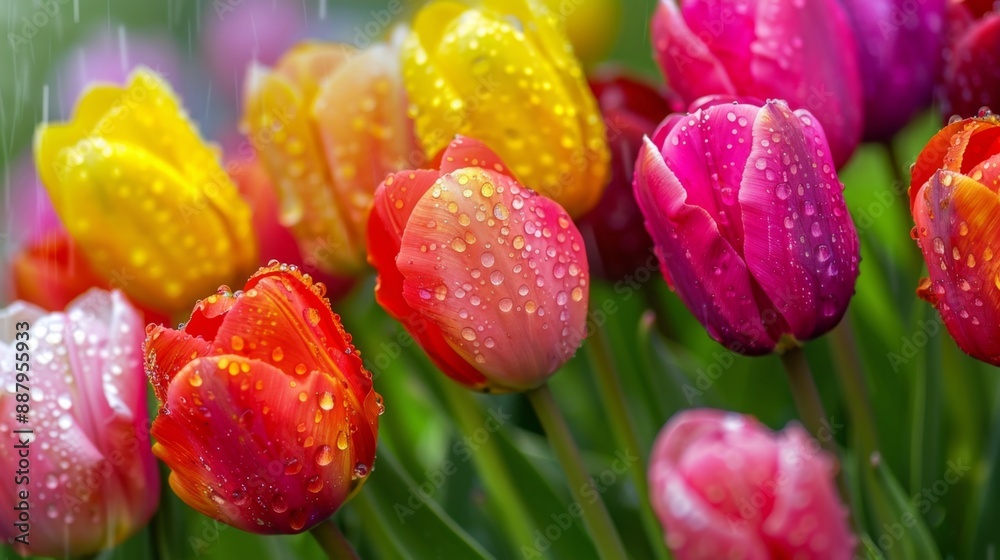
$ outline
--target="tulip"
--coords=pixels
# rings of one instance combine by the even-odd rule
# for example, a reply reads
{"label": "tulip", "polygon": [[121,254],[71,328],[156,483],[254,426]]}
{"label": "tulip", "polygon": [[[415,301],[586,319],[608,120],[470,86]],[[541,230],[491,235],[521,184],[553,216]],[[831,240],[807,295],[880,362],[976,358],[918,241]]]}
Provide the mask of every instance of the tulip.
{"label": "tulip", "polygon": [[650,499],[665,531],[665,541],[677,560],[713,560],[727,558],[762,560],[793,558],[804,560],[828,560],[851,559],[856,543],[847,523],[847,510],[838,500],[835,484],[836,462],[799,425],[791,425],[781,432],[772,432],[752,417],[719,410],[695,409],[681,412],[671,419],[659,434],[653,448],[649,469]]}
{"label": "tulip", "polygon": [[973,4],[965,3],[952,5],[949,15],[952,20],[952,35],[944,70],[943,116],[973,117],[983,107],[997,108],[1000,104],[1000,11],[987,12],[979,19],[972,19],[975,14],[981,13]]}
{"label": "tulip", "polygon": [[[0,486],[0,536],[20,554],[62,557],[91,555],[120,543],[147,524],[158,505],[159,481],[156,462],[149,449],[147,401],[140,350],[143,322],[121,293],[94,289],[72,302],[64,312],[47,313],[33,305],[18,301],[0,311],[0,428],[5,440],[0,447],[0,467],[12,477]],[[25,500],[30,507],[28,544],[13,541],[20,533],[16,505]],[[14,479],[20,463],[19,437],[29,439],[30,472],[22,483]],[[27,423],[6,424],[15,420],[19,405],[29,409]],[[18,429],[31,429],[33,434],[13,434]],[[23,361],[25,342],[29,361]],[[16,396],[31,394],[26,402]]]}
{"label": "tulip", "polygon": [[390,175],[377,189],[368,234],[370,263],[377,269],[376,300],[407,329],[444,373],[471,389],[493,392],[527,391],[541,385],[579,348],[585,331],[588,293],[588,268],[582,237],[560,205],[521,186],[498,156],[477,140],[458,136],[443,153],[439,170],[406,171]]}
{"label": "tulip", "polygon": [[330,516],[363,485],[373,467],[382,402],[349,337],[324,297],[325,287],[292,267],[273,261],[252,276],[241,291],[233,293],[226,287],[198,302],[183,328],[149,327],[144,345],[147,373],[162,407],[153,423],[154,454],[170,468],[169,484],[178,496],[195,510],[246,531],[263,534],[301,533]]}
{"label": "tulip", "polygon": [[929,107],[939,75],[942,57],[945,15],[947,0],[925,0],[918,5],[911,0],[841,0],[853,25],[858,46],[859,63],[864,97],[864,139],[874,141],[887,142],[920,111]]}
{"label": "tulip", "polygon": [[982,118],[972,118],[954,122],[935,135],[919,155],[912,172],[910,200],[915,227],[911,233],[921,250],[928,267],[929,278],[922,279],[917,294],[937,308],[949,332],[963,351],[980,360],[1000,366],[1000,341],[991,327],[1000,320],[1000,304],[990,293],[1000,287],[1000,276],[993,253],[1000,253],[1000,225],[994,220],[1000,211],[997,195],[1000,185],[1000,118],[984,112]]}
{"label": "tulip", "polygon": [[734,351],[752,355],[784,350],[831,330],[842,319],[858,276],[859,248],[857,235],[844,203],[842,183],[838,179],[821,125],[807,110],[791,111],[783,101],[769,101],[761,107],[748,104],[717,104],[665,120],[652,139],[646,139],[636,164],[635,194],[656,247],[664,277],[713,338]]}
{"label": "tulip", "polygon": [[482,0],[473,7],[451,1],[439,0],[426,5],[417,15],[403,50],[404,83],[410,95],[418,138],[427,154],[436,154],[446,147],[456,134],[473,137],[486,144],[508,163],[513,174],[524,185],[561,204],[573,217],[582,215],[596,204],[608,179],[609,158],[603,123],[596,103],[557,19],[540,4],[529,0]]}
{"label": "tulip", "polygon": [[36,133],[35,155],[39,173],[60,218],[96,273],[122,289],[132,300],[169,315],[187,306],[201,293],[252,268],[257,257],[248,210],[218,162],[216,151],[201,140],[168,85],[152,72],[142,69],[134,72],[125,87],[103,85],[92,88],[80,99],[71,122],[40,125]]}
{"label": "tulip", "polygon": [[376,44],[362,51],[340,44],[304,43],[287,53],[273,70],[254,67],[247,78],[245,120],[251,140],[277,189],[281,200],[281,222],[292,229],[306,258],[317,261],[328,274],[355,275],[365,270],[364,234],[374,190],[387,173],[422,164],[423,156],[412,137],[404,90],[400,82],[398,33],[392,44]]}
{"label": "tulip", "polygon": [[592,273],[613,281],[626,280],[640,268],[654,269],[656,263],[652,252],[653,242],[643,225],[641,211],[636,203],[632,188],[633,168],[644,135],[653,133],[659,122],[669,113],[683,111],[685,105],[671,92],[661,92],[616,70],[601,72],[589,83],[601,107],[608,132],[608,142],[611,149],[611,181],[594,209],[577,222],[585,240]]}
{"label": "tulip", "polygon": [[679,9],[672,0],[662,0],[651,24],[655,57],[668,82],[689,103],[708,95],[748,96],[761,99],[778,98],[787,100],[793,109],[805,109],[818,116],[829,141],[836,167],[845,165],[861,139],[863,97],[856,43],[846,14],[837,0],[812,0],[799,2],[760,0],[681,0]]}

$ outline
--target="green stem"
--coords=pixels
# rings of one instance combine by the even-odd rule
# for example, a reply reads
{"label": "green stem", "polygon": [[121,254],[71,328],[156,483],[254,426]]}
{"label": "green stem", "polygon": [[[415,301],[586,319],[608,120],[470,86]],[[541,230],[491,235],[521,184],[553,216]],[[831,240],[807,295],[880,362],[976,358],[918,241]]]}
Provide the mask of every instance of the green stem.
{"label": "green stem", "polygon": [[837,327],[830,332],[829,339],[832,345],[834,362],[852,424],[859,439],[865,464],[879,448],[876,425],[871,408],[866,382],[863,377],[861,362],[849,318],[845,317]]}
{"label": "green stem", "polygon": [[323,521],[311,529],[310,532],[330,560],[358,560],[359,556],[351,544],[345,537],[332,517]]}
{"label": "green stem", "polygon": [[[592,479],[584,468],[581,456],[568,427],[556,404],[550,389],[546,383],[537,388],[526,393],[547,435],[556,457],[567,477],[573,497],[583,488],[590,485]],[[625,549],[602,500],[599,496],[597,500],[576,500],[577,505],[581,507],[584,521],[588,529],[601,558],[608,560],[615,560],[627,558]]]}
{"label": "green stem", "polygon": [[[823,422],[826,416],[816,385],[802,348],[797,347],[789,350],[781,355],[781,359],[788,378],[790,389],[800,418],[812,437],[816,437],[823,429]],[[836,449],[832,438],[825,438],[823,445],[829,450],[836,453]]]}
{"label": "green stem", "polygon": [[[531,543],[534,538],[531,512],[526,508],[521,496],[521,489],[513,479],[506,467],[506,463],[494,438],[490,438],[487,442],[478,448],[477,453],[473,454],[473,461],[489,492],[490,500],[497,508],[500,520],[517,543]],[[457,422],[464,433],[471,434],[485,425],[486,419],[473,394],[441,375],[438,375],[443,394],[450,407]]]}
{"label": "green stem", "polygon": [[619,444],[626,448],[626,455],[633,449],[641,459],[633,462],[629,470],[633,482],[639,495],[641,519],[651,547],[657,558],[664,560],[669,558],[662,535],[662,530],[654,514],[649,500],[647,476],[646,472],[647,454],[645,447],[640,444],[635,425],[628,412],[628,403],[621,384],[619,375],[608,347],[606,333],[601,329],[597,329],[595,334],[586,344],[585,349],[592,358],[600,395],[605,409],[610,419],[612,429]]}

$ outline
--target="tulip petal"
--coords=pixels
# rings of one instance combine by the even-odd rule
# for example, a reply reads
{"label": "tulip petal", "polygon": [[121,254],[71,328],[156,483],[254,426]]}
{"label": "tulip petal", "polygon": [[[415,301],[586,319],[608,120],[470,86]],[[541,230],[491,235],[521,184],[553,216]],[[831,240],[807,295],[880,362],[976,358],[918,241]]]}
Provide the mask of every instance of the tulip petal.
{"label": "tulip petal", "polygon": [[[980,108],[986,106],[997,110],[1000,102],[1000,44],[1000,12],[994,11],[973,22],[968,29],[963,31],[950,47],[944,75],[945,95],[945,115],[958,114],[965,117],[975,116]],[[956,3],[955,6],[965,5],[969,2]]]}
{"label": "tulip petal", "polygon": [[[258,150],[258,154],[278,189],[280,202],[280,222],[291,228],[305,257],[327,265],[330,273],[356,271],[363,265],[364,241],[354,236],[344,213],[346,207],[336,201],[337,192],[321,149],[321,142],[311,118],[309,88],[318,88],[313,79],[303,78],[303,85],[288,81],[285,75],[256,67],[251,69],[247,82],[246,105],[244,118],[254,140],[269,139],[268,148]],[[276,136],[275,129],[285,134]]]}
{"label": "tulip petal", "polygon": [[800,340],[807,340],[836,326],[847,307],[858,272],[858,239],[846,209],[842,194],[843,186],[839,181],[819,125],[812,115],[804,111],[791,112],[784,103],[768,102],[761,110],[753,126],[753,148],[747,163],[739,196],[744,215],[744,258],[751,273],[771,302],[772,308],[783,316],[790,328],[790,333]]}
{"label": "tulip petal", "polygon": [[[785,98],[795,109],[803,109],[820,116],[837,167],[844,165],[853,153],[861,138],[863,97],[856,41],[845,11],[838,0],[815,0],[804,2],[757,2],[756,44],[752,45],[748,72],[737,75],[733,78],[741,92],[764,99],[779,97]],[[830,56],[829,44],[837,44],[837,56]],[[739,75],[743,75],[750,79],[750,83],[740,84]]]}
{"label": "tulip petal", "polygon": [[970,177],[951,171],[940,170],[918,192],[913,208],[914,217],[921,232],[918,242],[928,266],[930,281],[923,282],[917,292],[920,297],[935,305],[952,336],[962,350],[973,356],[1000,366],[1000,343],[986,326],[1000,323],[1000,275],[1000,259],[994,257],[993,249],[1000,234],[1000,204],[995,193]]}
{"label": "tulip petal", "polygon": [[292,271],[285,265],[277,264],[260,269],[247,283],[233,306],[226,314],[212,345],[213,354],[237,355],[295,373],[296,377],[322,375],[328,377],[333,385],[344,385],[343,396],[352,415],[362,414],[362,418],[351,418],[352,424],[360,427],[353,436],[356,451],[364,456],[375,455],[375,436],[371,426],[377,425],[379,408],[373,399],[366,399],[372,392],[371,374],[364,369],[360,355],[351,343],[337,315],[332,312],[320,289],[297,271]]}
{"label": "tulip petal", "polygon": [[364,247],[364,234],[375,188],[388,174],[397,170],[420,167],[424,162],[423,154],[417,146],[407,112],[407,103],[401,78],[399,45],[376,44],[354,55],[327,76],[311,107],[317,131],[322,143],[326,165],[332,175],[331,180],[336,187],[334,197],[358,245]]}
{"label": "tulip petal", "polygon": [[755,283],[741,257],[727,240],[720,234],[718,226],[706,209],[687,203],[687,192],[671,169],[667,167],[657,148],[647,138],[638,158],[635,179],[636,199],[646,218],[646,226],[655,243],[662,270],[669,271],[673,286],[690,310],[717,341],[733,341],[731,349],[750,355],[770,352],[778,340],[768,332],[780,326],[780,317],[773,317],[774,323],[764,325],[756,302],[757,294],[740,292]]}
{"label": "tulip petal", "polygon": [[[290,376],[269,364],[235,355],[220,355],[192,360],[171,383],[165,405],[170,412],[156,417],[152,432],[157,441],[153,452],[171,468],[170,485],[179,496],[198,511],[244,530],[259,533],[298,533],[327,518],[363,483],[375,456],[356,449],[348,435],[352,421],[342,403],[344,388],[327,375],[305,375],[290,382]],[[227,447],[219,449],[220,438],[225,438]],[[352,478],[345,478],[344,473],[356,473]]]}
{"label": "tulip petal", "polygon": [[413,170],[390,175],[377,190],[368,228],[369,261],[379,273],[376,283],[376,300],[389,314],[402,323],[440,369],[461,383],[477,388],[485,386],[485,377],[451,349],[438,326],[423,319],[417,311],[411,308],[403,296],[404,278],[397,265],[402,235],[413,209],[423,195],[439,179],[438,171],[422,170]]}
{"label": "tulip petal", "polygon": [[161,402],[165,401],[167,396],[166,392],[170,383],[179,371],[191,360],[209,355],[211,350],[210,339],[206,340],[182,330],[175,330],[157,324],[149,330],[144,349],[146,357],[145,371],[156,396]]}
{"label": "tulip petal", "polygon": [[[417,202],[402,238],[397,264],[404,278],[403,295],[408,304],[441,328],[450,346],[490,379],[504,379],[496,387],[502,391],[534,389],[573,354],[582,340],[588,290],[587,265],[581,237],[564,211],[550,200],[520,188],[513,178],[472,166],[446,175]],[[576,254],[575,262],[566,256]]]}
{"label": "tulip petal", "polygon": [[[710,94],[737,94],[736,90],[723,64],[696,33],[689,28],[680,10],[672,0],[661,0],[652,21],[652,36],[654,40],[654,55],[660,67],[669,79],[671,87],[687,100],[692,100]],[[680,76],[696,76],[698,79],[674,79]]]}
{"label": "tulip petal", "polygon": [[[832,459],[817,449],[816,444],[801,427],[794,425],[789,427],[780,435],[779,472],[774,481],[780,481],[780,490],[774,493],[774,505],[769,517],[761,530],[767,537],[773,558],[842,559],[851,558],[857,542],[848,529],[847,511],[839,500],[834,487],[830,482],[836,475],[836,468]],[[809,500],[802,500],[801,496],[808,496]]]}
{"label": "tulip petal", "polygon": [[952,123],[943,128],[932,137],[918,155],[911,170],[911,179],[909,191],[911,211],[916,201],[918,192],[939,169],[951,169],[951,159],[946,160],[949,153],[953,136],[960,132],[968,126],[978,127],[979,126],[966,120]]}
{"label": "tulip petal", "polygon": [[71,301],[91,287],[108,287],[108,282],[92,270],[84,258],[82,252],[65,230],[61,228],[35,240],[13,257],[12,269],[15,297],[38,305],[52,311],[64,309]]}

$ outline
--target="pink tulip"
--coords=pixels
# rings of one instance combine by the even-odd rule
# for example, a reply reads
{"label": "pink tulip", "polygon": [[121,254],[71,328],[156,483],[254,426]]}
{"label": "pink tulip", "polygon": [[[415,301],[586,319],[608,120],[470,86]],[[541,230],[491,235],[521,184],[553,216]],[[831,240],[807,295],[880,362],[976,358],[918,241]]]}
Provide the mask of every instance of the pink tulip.
{"label": "pink tulip", "polygon": [[[32,305],[17,301],[0,312],[0,433],[5,441],[0,446],[0,470],[13,476],[20,462],[13,429],[33,429],[29,442],[30,474],[22,485],[11,479],[0,486],[0,534],[7,543],[18,536],[16,512],[11,506],[22,500],[20,492],[28,492],[30,534],[29,545],[14,544],[18,553],[62,557],[92,554],[118,544],[143,527],[155,511],[159,498],[158,470],[150,449],[145,380],[141,346],[145,333],[140,317],[121,293],[93,289],[71,303],[64,312],[47,313]],[[28,405],[28,423],[14,423],[18,405]],[[25,353],[29,356],[27,371],[20,365]],[[28,401],[18,400],[17,394],[30,394]],[[27,349],[17,343],[27,341]]]}
{"label": "pink tulip", "polygon": [[662,0],[652,22],[652,37],[656,58],[669,83],[688,103],[707,95],[752,96],[761,99],[785,98],[794,109],[806,109],[819,117],[829,139],[835,164],[840,167],[851,157],[861,138],[863,98],[856,43],[847,16],[837,0],[779,1],[757,0],[681,0],[679,9],[673,0]]}
{"label": "pink tulip", "polygon": [[858,273],[859,248],[857,235],[847,209],[822,127],[808,111],[791,111],[783,101],[770,101],[762,106],[734,103],[710,105],[686,116],[674,115],[666,120],[640,150],[634,181],[635,194],[656,247],[664,277],[713,338],[734,351],[750,355],[761,354],[822,335],[838,323],[846,310]]}
{"label": "pink tulip", "polygon": [[847,511],[839,501],[834,483],[836,463],[799,425],[791,425],[781,432],[772,432],[752,417],[719,410],[695,409],[681,412],[667,423],[656,440],[649,466],[650,497],[653,507],[665,530],[665,541],[677,560],[716,560],[726,558],[761,560],[792,558],[803,560],[831,560],[850,559],[856,543],[847,523]]}

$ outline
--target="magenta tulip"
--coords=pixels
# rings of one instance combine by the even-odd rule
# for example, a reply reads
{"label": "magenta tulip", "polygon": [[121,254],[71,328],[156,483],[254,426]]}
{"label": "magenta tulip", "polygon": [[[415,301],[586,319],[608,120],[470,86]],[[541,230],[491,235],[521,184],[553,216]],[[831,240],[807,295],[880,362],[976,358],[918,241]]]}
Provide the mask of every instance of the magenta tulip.
{"label": "magenta tulip", "polygon": [[819,440],[811,438],[799,425],[791,425],[781,432],[773,432],[751,417],[719,410],[695,409],[681,412],[664,427],[656,441],[649,466],[650,500],[665,530],[665,541],[677,560],[716,560],[726,558],[749,560],[795,559],[806,560],[849,560],[857,543],[848,526],[846,509],[839,501],[834,481],[836,470],[835,460],[820,448]]}
{"label": "magenta tulip", "polygon": [[734,351],[750,355],[765,354],[821,335],[834,327],[843,316],[858,276],[859,245],[821,125],[807,110],[791,111],[783,101],[770,101],[762,106],[733,103],[711,105],[684,116],[669,117],[643,146],[636,164],[635,194],[654,242],[665,278],[713,338]]}
{"label": "magenta tulip", "polygon": [[919,4],[911,0],[841,0],[852,22],[856,35],[864,98],[864,139],[874,141],[888,141],[920,111],[930,106],[936,82],[941,71],[946,0],[922,0]]}
{"label": "magenta tulip", "polygon": [[839,168],[848,161],[860,141],[862,129],[862,90],[855,38],[844,10],[837,0],[782,1],[750,0],[682,0],[678,8],[673,0],[662,0],[650,26],[656,59],[671,86],[689,103],[708,95],[748,96],[762,99],[785,98],[794,109],[806,109],[819,116],[833,151],[833,160]]}
{"label": "magenta tulip", "polygon": [[[0,469],[12,476],[0,488],[0,535],[21,554],[64,557],[88,555],[114,546],[142,528],[154,513],[159,501],[159,475],[150,447],[146,384],[141,347],[145,335],[140,316],[121,293],[93,289],[71,303],[64,312],[48,313],[30,304],[17,301],[0,312],[0,431],[5,441],[0,446]],[[27,492],[30,515],[28,544],[17,540],[19,512],[12,507],[22,501],[21,492]],[[30,475],[18,482],[13,478],[20,465],[19,442],[29,440]],[[26,423],[14,423],[27,407]],[[31,434],[13,434],[14,429],[31,429]]]}

